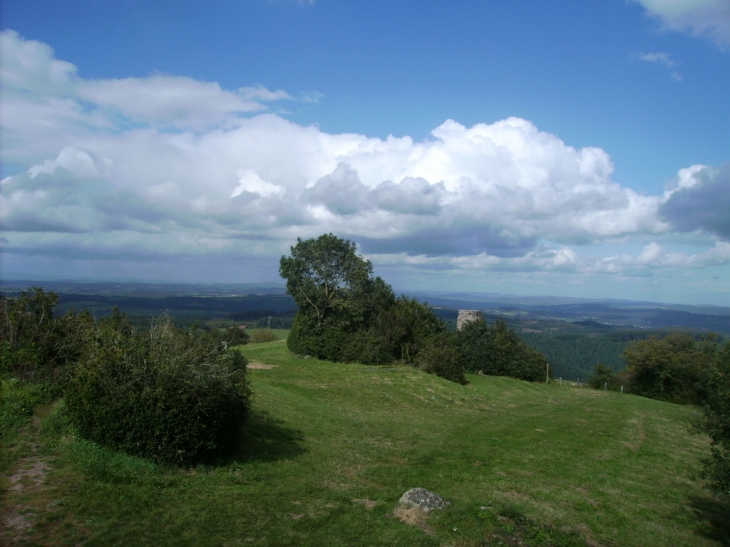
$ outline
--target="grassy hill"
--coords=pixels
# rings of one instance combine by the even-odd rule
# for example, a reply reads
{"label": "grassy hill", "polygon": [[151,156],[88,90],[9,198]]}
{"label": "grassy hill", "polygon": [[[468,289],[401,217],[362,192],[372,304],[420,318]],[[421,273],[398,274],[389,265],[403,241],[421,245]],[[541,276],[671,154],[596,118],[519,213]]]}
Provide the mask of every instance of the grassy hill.
{"label": "grassy hill", "polygon": [[[728,538],[721,524],[728,516],[699,480],[700,460],[708,454],[707,439],[687,430],[697,409],[626,395],[558,385],[532,384],[505,378],[469,376],[470,384],[463,387],[407,367],[382,368],[328,363],[291,356],[282,341],[241,347],[249,359],[255,411],[247,426],[248,445],[233,460],[185,471],[163,469],[143,460],[115,454],[73,438],[65,428],[58,404],[38,411],[34,420],[0,440],[0,470],[3,474],[1,515],[6,523],[0,545],[166,545],[214,546],[251,545],[332,546],[419,545],[432,546],[551,545],[658,546],[721,546]],[[392,514],[400,495],[415,486],[436,491],[453,505],[407,525]]]}

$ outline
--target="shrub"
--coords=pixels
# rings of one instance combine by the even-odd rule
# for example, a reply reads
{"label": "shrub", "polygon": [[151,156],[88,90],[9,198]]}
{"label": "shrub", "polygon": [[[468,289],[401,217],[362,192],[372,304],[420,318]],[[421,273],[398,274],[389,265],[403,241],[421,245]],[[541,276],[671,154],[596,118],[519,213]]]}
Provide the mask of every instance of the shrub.
{"label": "shrub", "polygon": [[161,462],[180,465],[189,465],[214,459],[234,449],[240,441],[240,433],[249,405],[249,390],[246,378],[246,360],[239,352],[227,349],[215,336],[176,329],[167,315],[154,322],[147,335],[137,333],[125,317],[116,312],[112,317],[97,324],[93,339],[84,355],[75,368],[66,390],[66,410],[70,422],[84,438],[108,447]]}
{"label": "shrub", "polygon": [[606,366],[599,362],[594,368],[594,370],[589,379],[589,385],[595,389],[604,389],[607,384],[612,384],[612,380],[614,376],[614,370]]}
{"label": "shrub", "polygon": [[37,286],[23,292],[16,298],[0,297],[0,370],[30,382],[44,382],[61,385],[66,377],[67,367],[79,357],[88,338],[93,324],[93,318],[87,313],[77,315],[71,312],[60,318],[54,318],[54,309],[59,297],[53,292],[47,293]]}
{"label": "shrub", "polygon": [[484,320],[469,322],[461,330],[454,333],[454,345],[462,363],[468,372],[500,376],[506,376],[529,381],[543,381],[546,376],[547,361],[543,354],[526,345],[513,330],[508,329],[506,323],[501,320],[497,320],[492,328]]}
{"label": "shrub", "polygon": [[247,332],[242,328],[236,326],[232,326],[227,329],[222,335],[222,339],[228,347],[232,347],[248,343],[250,338]]}
{"label": "shrub", "polygon": [[448,339],[447,335],[431,338],[428,343],[421,349],[418,356],[421,363],[421,368],[427,372],[434,374],[447,380],[461,384],[468,383],[465,376],[465,371],[460,361],[457,351],[453,348]]}
{"label": "shrub", "polygon": [[678,403],[702,403],[704,398],[704,385],[706,376],[712,365],[718,348],[717,336],[710,334],[699,344],[688,333],[675,332],[661,339],[656,337],[633,342],[627,348],[623,354],[627,362],[631,377],[631,393],[643,396]]}
{"label": "shrub", "polygon": [[308,355],[307,349],[300,336],[300,327],[303,317],[301,314],[297,314],[294,319],[293,323],[286,340],[286,343],[289,350],[296,355],[302,355],[300,356]]}
{"label": "shrub", "polygon": [[613,376],[609,382],[609,388],[617,391],[621,391],[625,393],[632,393],[632,388],[635,376],[635,371],[630,368],[625,368]]}

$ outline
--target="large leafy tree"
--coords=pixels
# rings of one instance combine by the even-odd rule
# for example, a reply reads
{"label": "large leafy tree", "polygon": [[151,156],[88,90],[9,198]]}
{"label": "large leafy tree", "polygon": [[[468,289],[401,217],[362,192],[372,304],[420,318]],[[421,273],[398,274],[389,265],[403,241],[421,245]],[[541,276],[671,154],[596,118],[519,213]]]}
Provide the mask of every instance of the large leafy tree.
{"label": "large leafy tree", "polygon": [[357,255],[355,243],[338,237],[330,233],[314,239],[303,240],[298,237],[296,245],[291,247],[291,257],[282,256],[280,262],[280,275],[287,280],[287,290],[294,299],[300,310],[315,320],[318,327],[327,326],[337,328],[336,322],[355,320],[362,316],[366,295],[376,282],[372,277],[372,264]]}
{"label": "large leafy tree", "polygon": [[389,309],[396,300],[391,287],[380,278],[372,276],[372,264],[357,254],[355,243],[329,233],[317,238],[304,240],[298,237],[297,244],[291,247],[291,255],[282,257],[280,261],[280,275],[287,280],[287,291],[291,294],[299,308],[287,342],[290,349],[297,354],[308,354],[335,361],[347,361],[362,360],[369,362],[386,362],[392,359],[388,350],[380,347],[371,331],[375,316]]}

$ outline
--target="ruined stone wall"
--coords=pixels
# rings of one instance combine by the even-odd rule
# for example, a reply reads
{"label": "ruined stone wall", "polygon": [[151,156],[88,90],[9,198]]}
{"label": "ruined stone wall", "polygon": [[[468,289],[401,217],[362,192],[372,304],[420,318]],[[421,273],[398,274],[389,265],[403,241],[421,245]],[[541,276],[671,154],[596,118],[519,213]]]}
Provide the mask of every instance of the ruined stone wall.
{"label": "ruined stone wall", "polygon": [[484,320],[483,313],[478,310],[459,310],[457,320],[457,324],[456,326],[457,330],[461,330],[467,323],[474,321],[480,320]]}

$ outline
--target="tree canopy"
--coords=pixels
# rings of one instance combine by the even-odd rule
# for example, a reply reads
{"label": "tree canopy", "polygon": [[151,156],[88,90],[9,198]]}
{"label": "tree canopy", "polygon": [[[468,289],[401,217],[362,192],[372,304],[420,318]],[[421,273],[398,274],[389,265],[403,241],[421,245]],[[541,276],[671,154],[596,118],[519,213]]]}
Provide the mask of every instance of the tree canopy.
{"label": "tree canopy", "polygon": [[294,299],[300,310],[306,310],[307,314],[315,319],[318,327],[325,325],[334,327],[335,320],[342,321],[344,317],[352,318],[362,314],[365,298],[376,281],[372,276],[372,264],[357,255],[355,243],[335,236],[331,233],[323,235],[316,239],[303,240],[298,237],[296,245],[291,247],[291,257],[282,256],[280,262],[280,276],[287,280],[287,290]]}

